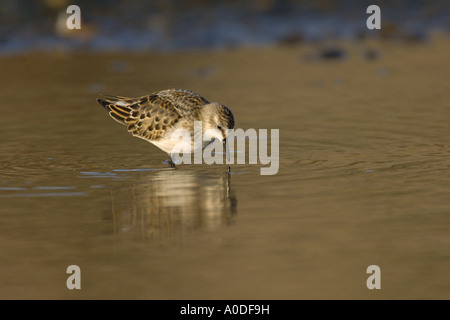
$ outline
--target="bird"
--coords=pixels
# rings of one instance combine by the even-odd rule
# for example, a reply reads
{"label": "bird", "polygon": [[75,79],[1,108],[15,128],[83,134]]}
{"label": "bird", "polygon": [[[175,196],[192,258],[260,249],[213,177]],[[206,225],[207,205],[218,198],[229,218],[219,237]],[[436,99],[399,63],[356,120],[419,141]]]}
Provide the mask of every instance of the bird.
{"label": "bird", "polygon": [[[225,143],[229,130],[234,128],[235,123],[233,114],[229,108],[219,102],[210,102],[200,95],[190,90],[174,88],[155,92],[148,95],[133,98],[120,96],[104,95],[96,100],[109,112],[112,118],[126,127],[133,136],[143,139],[151,143],[169,155],[168,165],[174,169],[174,147],[181,142],[172,140],[172,135],[176,129],[185,129],[190,135],[190,149],[192,154],[199,146],[194,144],[194,121],[202,121],[202,142],[200,146],[202,150],[216,139]],[[203,137],[207,130],[207,135]]]}

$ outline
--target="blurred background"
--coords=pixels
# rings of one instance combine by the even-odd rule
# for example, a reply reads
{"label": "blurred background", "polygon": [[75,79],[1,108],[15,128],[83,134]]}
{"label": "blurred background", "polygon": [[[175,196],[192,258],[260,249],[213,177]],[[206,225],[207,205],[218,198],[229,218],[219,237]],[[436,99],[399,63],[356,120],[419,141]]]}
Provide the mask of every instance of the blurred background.
{"label": "blurred background", "polygon": [[[383,27],[381,32],[377,33],[366,28],[366,9],[374,1],[322,0],[252,0],[248,1],[228,0],[138,0],[130,2],[123,0],[102,0],[96,1],[80,0],[75,3],[65,0],[42,0],[30,1],[0,0],[0,17],[2,27],[0,31],[0,52],[22,52],[26,50],[83,49],[104,51],[115,50],[127,51],[146,50],[162,51],[184,49],[224,48],[254,45],[258,46],[277,43],[292,44],[307,41],[318,41],[328,38],[348,38],[355,39],[367,36],[373,36],[411,41],[424,41],[432,30],[449,31],[449,2],[444,0],[415,0],[377,1],[377,5],[382,8]],[[81,7],[82,31],[72,32],[67,29],[65,24],[68,16],[66,9],[71,3]]]}

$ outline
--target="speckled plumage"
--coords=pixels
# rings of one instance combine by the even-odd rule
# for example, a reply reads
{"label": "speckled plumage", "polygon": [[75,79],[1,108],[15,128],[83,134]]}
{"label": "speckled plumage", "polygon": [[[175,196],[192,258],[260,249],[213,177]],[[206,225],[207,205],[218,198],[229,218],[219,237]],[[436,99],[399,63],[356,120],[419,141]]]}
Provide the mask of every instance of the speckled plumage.
{"label": "speckled plumage", "polygon": [[[150,94],[142,97],[132,98],[117,96],[105,96],[96,100],[109,112],[111,117],[120,123],[127,126],[128,131],[135,136],[146,140],[154,144],[169,154],[176,143],[170,139],[172,132],[176,129],[181,128],[189,130],[193,140],[194,126],[194,121],[202,121],[203,125],[203,132],[209,129],[217,129],[217,133],[215,137],[221,140],[226,139],[226,129],[230,129],[234,128],[234,118],[232,113],[228,108],[221,104],[215,102],[211,103],[197,93],[188,90],[180,89],[169,89]],[[209,143],[203,143],[203,148]]]}

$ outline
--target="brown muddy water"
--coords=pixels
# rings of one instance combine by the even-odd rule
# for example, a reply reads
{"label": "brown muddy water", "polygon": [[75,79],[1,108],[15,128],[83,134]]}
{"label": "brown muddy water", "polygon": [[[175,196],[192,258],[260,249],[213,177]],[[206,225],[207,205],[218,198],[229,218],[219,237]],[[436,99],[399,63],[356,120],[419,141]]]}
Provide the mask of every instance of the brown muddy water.
{"label": "brown muddy water", "polygon": [[[344,58],[320,58],[318,45],[157,54],[34,53],[1,57],[0,207],[0,299],[450,299],[450,172],[449,37],[436,36],[428,43],[369,42],[332,44],[345,52]],[[137,96],[172,87],[190,89],[233,110],[238,128],[280,129],[280,170],[275,176],[260,175],[260,165],[232,165],[229,178],[224,165],[183,165],[174,170],[167,167],[165,154],[149,143],[131,136],[96,103],[97,93]],[[66,267],[77,264],[81,270],[81,290],[68,290]],[[381,289],[368,290],[366,283],[369,265],[379,265],[381,272]]]}

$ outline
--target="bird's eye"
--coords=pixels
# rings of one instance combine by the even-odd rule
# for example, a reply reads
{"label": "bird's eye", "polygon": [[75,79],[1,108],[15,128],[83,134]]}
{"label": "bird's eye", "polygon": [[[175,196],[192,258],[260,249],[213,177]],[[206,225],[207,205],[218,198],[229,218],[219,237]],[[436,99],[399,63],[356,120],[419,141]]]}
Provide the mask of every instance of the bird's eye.
{"label": "bird's eye", "polygon": [[222,127],[220,126],[216,127],[220,130],[222,130]]}

